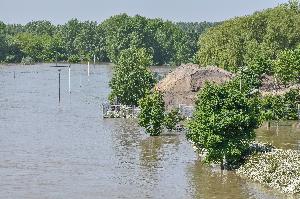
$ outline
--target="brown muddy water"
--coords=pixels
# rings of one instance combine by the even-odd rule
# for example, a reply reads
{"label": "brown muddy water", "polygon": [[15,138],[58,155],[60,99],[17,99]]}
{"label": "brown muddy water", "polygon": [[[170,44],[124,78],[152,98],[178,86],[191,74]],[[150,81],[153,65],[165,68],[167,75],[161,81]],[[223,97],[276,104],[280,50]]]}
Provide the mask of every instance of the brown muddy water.
{"label": "brown muddy water", "polygon": [[[237,176],[232,172],[221,173],[202,164],[182,133],[167,134],[157,137],[149,137],[138,127],[135,120],[113,119],[102,119],[101,103],[106,101],[109,91],[108,83],[112,75],[112,67],[108,65],[91,66],[91,75],[87,77],[87,67],[83,65],[73,65],[71,75],[71,95],[68,94],[68,68],[62,68],[61,75],[61,104],[58,103],[58,68],[50,67],[46,64],[31,66],[0,66],[0,199],[15,199],[58,199],[131,198],[196,198],[229,198],[233,199],[246,198],[299,198],[295,196],[286,196],[254,183],[247,182]],[[296,122],[289,122],[280,127],[272,123],[270,131],[265,128],[258,130],[258,140],[271,142],[278,147],[300,149],[300,130]]]}

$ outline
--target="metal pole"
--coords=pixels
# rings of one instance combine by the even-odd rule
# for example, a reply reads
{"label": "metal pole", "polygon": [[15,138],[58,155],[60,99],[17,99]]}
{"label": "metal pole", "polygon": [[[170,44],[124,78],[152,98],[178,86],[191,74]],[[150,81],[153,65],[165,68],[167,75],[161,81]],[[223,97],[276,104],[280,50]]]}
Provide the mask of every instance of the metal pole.
{"label": "metal pole", "polygon": [[69,66],[69,94],[71,94],[71,63]]}
{"label": "metal pole", "polygon": [[60,97],[61,99],[60,94],[60,75],[61,69],[58,69],[59,75],[59,103],[60,101]]}

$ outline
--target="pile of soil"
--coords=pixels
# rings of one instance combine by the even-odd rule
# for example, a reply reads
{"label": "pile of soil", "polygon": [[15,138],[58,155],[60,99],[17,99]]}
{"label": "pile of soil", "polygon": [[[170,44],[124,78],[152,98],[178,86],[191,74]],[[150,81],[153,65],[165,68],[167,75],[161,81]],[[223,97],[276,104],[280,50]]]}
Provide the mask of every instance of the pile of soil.
{"label": "pile of soil", "polygon": [[169,109],[174,108],[179,106],[179,104],[183,104],[188,106],[192,106],[195,104],[197,92],[205,85],[205,82],[212,82],[217,84],[221,84],[228,81],[234,77],[234,74],[231,73],[220,68],[214,67],[201,67],[195,64],[186,64],[188,65],[183,65],[177,68],[169,74],[156,85],[156,89],[162,92],[166,107]]}
{"label": "pile of soil", "polygon": [[263,77],[262,85],[259,90],[262,96],[273,95],[282,95],[288,92],[292,89],[300,89],[300,84],[288,85],[278,84],[276,80],[273,76],[265,75]]}

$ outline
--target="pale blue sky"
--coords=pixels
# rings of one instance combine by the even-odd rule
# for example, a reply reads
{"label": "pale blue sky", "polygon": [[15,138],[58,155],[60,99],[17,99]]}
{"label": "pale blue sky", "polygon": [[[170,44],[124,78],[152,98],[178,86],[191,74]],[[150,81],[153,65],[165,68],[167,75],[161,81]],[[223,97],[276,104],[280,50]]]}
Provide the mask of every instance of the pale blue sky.
{"label": "pale blue sky", "polygon": [[72,18],[77,18],[80,20],[90,20],[100,22],[113,15],[121,13],[127,13],[131,15],[139,14],[146,17],[155,18],[157,17],[174,21],[219,21],[237,16],[247,15],[253,13],[254,11],[277,6],[279,4],[288,2],[288,0],[0,0],[0,21],[7,23],[19,23],[23,24],[35,20],[49,20],[56,24],[62,24]]}

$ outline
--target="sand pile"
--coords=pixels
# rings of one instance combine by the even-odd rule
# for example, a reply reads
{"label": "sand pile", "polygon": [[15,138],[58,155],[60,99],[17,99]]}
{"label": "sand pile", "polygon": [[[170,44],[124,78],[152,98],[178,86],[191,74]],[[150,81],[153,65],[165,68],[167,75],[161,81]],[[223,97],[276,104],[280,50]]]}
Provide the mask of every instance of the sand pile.
{"label": "sand pile", "polygon": [[156,89],[163,93],[165,103],[167,108],[171,108],[178,107],[179,104],[194,105],[196,99],[196,95],[199,90],[204,86],[205,82],[213,82],[219,84],[221,84],[233,78],[233,74],[220,68],[214,67],[201,67],[197,65],[193,64],[186,64],[188,65],[183,65],[177,68],[172,72],[170,73],[156,85]]}

